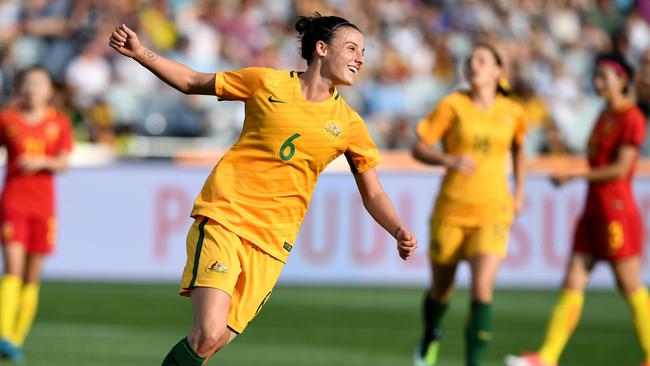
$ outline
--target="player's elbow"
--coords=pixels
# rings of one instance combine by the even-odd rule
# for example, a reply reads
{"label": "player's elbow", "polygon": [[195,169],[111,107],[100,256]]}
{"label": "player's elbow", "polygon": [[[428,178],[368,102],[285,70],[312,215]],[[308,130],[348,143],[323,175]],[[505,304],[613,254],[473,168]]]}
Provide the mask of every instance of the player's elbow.
{"label": "player's elbow", "polygon": [[193,94],[204,95],[214,95],[214,75],[209,73],[203,73],[192,70],[185,79],[184,86],[182,92],[187,95]]}
{"label": "player's elbow", "polygon": [[629,167],[628,167],[624,165],[617,165],[614,171],[614,179],[616,180],[620,179],[624,179],[627,175],[629,171]]}
{"label": "player's elbow", "polygon": [[64,172],[70,169],[70,165],[68,160],[65,160],[58,163],[55,169],[56,172]]}
{"label": "player's elbow", "polygon": [[424,162],[421,150],[418,144],[417,144],[413,146],[411,150],[411,155],[415,160],[420,162]]}

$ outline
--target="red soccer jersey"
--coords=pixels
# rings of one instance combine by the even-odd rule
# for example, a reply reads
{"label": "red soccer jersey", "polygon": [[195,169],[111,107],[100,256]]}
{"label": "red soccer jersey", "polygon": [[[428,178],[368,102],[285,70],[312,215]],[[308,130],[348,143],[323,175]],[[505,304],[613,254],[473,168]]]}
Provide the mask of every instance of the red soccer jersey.
{"label": "red soccer jersey", "polygon": [[[617,110],[606,110],[602,112],[589,138],[588,157],[590,167],[594,168],[612,164],[617,158],[618,150],[622,145],[627,144],[640,147],[644,140],[646,132],[645,119],[641,111],[636,106],[628,105]],[[638,212],[632,191],[631,185],[635,170],[637,157],[627,175],[620,179],[603,182],[590,183],[585,210],[586,214],[600,213],[605,215],[609,213],[625,211],[632,213]]]}
{"label": "red soccer jersey", "polygon": [[30,174],[23,173],[19,166],[19,158],[29,155],[42,156],[55,156],[70,151],[72,147],[72,140],[71,125],[67,116],[53,108],[49,108],[42,122],[35,124],[29,124],[23,119],[19,110],[14,108],[6,108],[0,112],[0,143],[6,146],[8,154],[5,182],[0,205],[0,214],[10,213],[39,218],[49,218],[54,216],[55,207],[53,175],[50,171],[41,171]]}

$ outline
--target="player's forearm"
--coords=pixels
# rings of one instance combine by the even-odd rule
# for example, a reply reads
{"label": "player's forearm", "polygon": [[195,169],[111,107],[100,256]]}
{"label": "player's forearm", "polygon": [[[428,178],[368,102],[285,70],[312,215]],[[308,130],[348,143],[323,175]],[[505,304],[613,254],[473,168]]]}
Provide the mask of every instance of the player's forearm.
{"label": "player's forearm", "polygon": [[161,56],[145,47],[141,47],[136,53],[135,60],[149,70],[161,80],[174,88],[186,94],[214,94],[214,86],[212,85],[206,90],[204,85],[199,85],[203,88],[197,88],[199,83],[197,80],[201,74],[184,65]]}
{"label": "player's forearm", "polygon": [[590,169],[587,173],[577,175],[577,178],[581,178],[586,180],[588,182],[604,182],[623,178],[626,174],[626,170],[622,167],[616,164],[613,164],[602,167]]}
{"label": "player's forearm", "polygon": [[513,173],[515,181],[514,188],[514,197],[523,197],[524,193],[526,170],[526,158],[523,146],[519,145],[513,145],[512,151],[513,167]]}
{"label": "player's forearm", "polygon": [[54,157],[48,157],[44,158],[43,163],[43,170],[54,172],[59,172],[67,170],[69,167],[69,159],[67,154]]}
{"label": "player's forearm", "polygon": [[412,151],[412,156],[417,160],[421,162],[429,165],[449,167],[451,166],[453,160],[451,155],[446,154],[439,150],[434,150],[432,149],[422,141],[418,141],[414,147]]}
{"label": "player's forearm", "polygon": [[367,211],[377,223],[393,236],[395,236],[399,228],[404,228],[390,200],[386,194],[382,192],[382,193],[363,198],[363,204]]}

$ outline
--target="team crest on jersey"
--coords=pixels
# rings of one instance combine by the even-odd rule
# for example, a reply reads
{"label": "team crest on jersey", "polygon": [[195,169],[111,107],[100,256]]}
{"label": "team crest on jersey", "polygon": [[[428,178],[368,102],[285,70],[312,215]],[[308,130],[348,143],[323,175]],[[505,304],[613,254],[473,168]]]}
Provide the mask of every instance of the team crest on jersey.
{"label": "team crest on jersey", "polygon": [[48,141],[52,141],[56,140],[59,136],[60,132],[59,126],[54,123],[50,123],[46,128],[46,138]]}
{"label": "team crest on jersey", "polygon": [[215,261],[208,269],[208,271],[217,273],[226,274],[228,271],[228,267],[227,265],[223,263],[219,263],[219,261]]}
{"label": "team crest on jersey", "polygon": [[339,138],[342,132],[342,130],[338,124],[334,121],[327,121],[326,120],[324,129],[326,133],[330,138],[335,139]]}

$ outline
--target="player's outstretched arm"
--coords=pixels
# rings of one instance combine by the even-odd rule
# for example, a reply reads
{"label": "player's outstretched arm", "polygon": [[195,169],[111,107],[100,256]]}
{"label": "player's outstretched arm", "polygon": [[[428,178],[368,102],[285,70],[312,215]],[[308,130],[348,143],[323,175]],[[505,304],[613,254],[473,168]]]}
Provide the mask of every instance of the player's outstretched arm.
{"label": "player's outstretched arm", "polygon": [[148,69],[164,82],[178,90],[186,94],[215,95],[215,75],[212,73],[206,73],[198,72],[186,66],[168,59],[157,54],[141,44],[136,33],[124,24],[122,24],[113,31],[110,37],[109,46],[121,54],[128,57],[132,58]]}
{"label": "player's outstretched arm", "polygon": [[354,175],[357,186],[361,195],[364,206],[369,213],[375,220],[379,224],[392,235],[397,241],[397,247],[400,257],[405,260],[414,252],[417,246],[417,239],[414,234],[403,226],[396,213],[388,197],[383,190],[376,173],[375,169],[371,169],[362,173]]}

